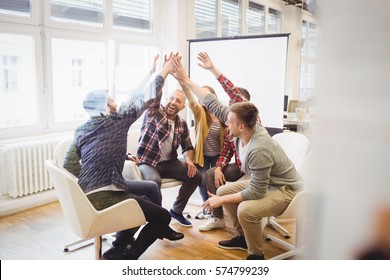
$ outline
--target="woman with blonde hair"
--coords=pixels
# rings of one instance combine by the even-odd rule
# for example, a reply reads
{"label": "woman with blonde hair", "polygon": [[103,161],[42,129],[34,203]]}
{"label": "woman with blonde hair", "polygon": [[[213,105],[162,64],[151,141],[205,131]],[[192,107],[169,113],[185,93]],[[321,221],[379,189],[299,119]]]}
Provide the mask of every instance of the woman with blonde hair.
{"label": "woman with blonde hair", "polygon": [[[225,125],[220,120],[195,98],[188,88],[182,85],[182,88],[188,100],[190,109],[192,110],[194,116],[195,126],[195,141],[194,145],[195,149],[194,156],[194,162],[202,175],[201,183],[199,186],[199,191],[202,198],[203,202],[209,198],[206,186],[206,171],[212,167],[215,167],[223,145]],[[206,213],[201,211],[196,214],[195,218],[203,218]],[[215,95],[216,94],[213,88],[208,86],[203,86],[211,93]]]}

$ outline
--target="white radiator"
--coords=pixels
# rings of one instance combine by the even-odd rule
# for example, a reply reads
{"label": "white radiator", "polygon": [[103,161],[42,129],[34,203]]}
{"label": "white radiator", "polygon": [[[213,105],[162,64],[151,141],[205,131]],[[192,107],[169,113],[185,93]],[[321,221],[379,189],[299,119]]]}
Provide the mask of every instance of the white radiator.
{"label": "white radiator", "polygon": [[2,165],[4,177],[2,181],[3,187],[1,185],[2,193],[14,198],[28,195],[44,191],[53,188],[52,184],[49,179],[48,172],[46,171],[44,163],[46,159],[54,159],[54,149],[56,145],[60,140],[59,138],[53,139],[47,139],[36,140],[28,142],[8,144],[1,148]]}

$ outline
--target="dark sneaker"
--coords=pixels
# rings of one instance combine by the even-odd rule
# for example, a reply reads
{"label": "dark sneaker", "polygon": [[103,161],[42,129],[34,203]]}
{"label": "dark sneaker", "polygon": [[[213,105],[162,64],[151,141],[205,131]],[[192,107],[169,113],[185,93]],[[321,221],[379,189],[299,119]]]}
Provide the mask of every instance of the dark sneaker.
{"label": "dark sneaker", "polygon": [[102,260],[123,260],[124,253],[126,246],[113,246],[105,252],[102,256]]}
{"label": "dark sneaker", "polygon": [[181,225],[185,227],[192,227],[192,223],[188,220],[181,214],[178,214],[171,210],[169,211],[171,216],[171,217],[178,221],[180,225]]}
{"label": "dark sneaker", "polygon": [[265,260],[265,259],[264,255],[247,255],[249,256],[245,259],[248,260]]}
{"label": "dark sneaker", "polygon": [[237,249],[247,251],[247,245],[244,237],[242,236],[238,236],[228,240],[221,241],[218,243],[219,247],[220,247],[224,249]]}
{"label": "dark sneaker", "polygon": [[141,255],[136,244],[132,244],[132,245],[126,247],[123,253],[122,261],[123,260],[138,260],[138,259],[140,256]]}
{"label": "dark sneaker", "polygon": [[168,227],[164,234],[160,237],[158,238],[162,239],[164,238],[169,240],[172,241],[176,241],[184,238],[184,234],[179,232],[174,231],[172,228]]}

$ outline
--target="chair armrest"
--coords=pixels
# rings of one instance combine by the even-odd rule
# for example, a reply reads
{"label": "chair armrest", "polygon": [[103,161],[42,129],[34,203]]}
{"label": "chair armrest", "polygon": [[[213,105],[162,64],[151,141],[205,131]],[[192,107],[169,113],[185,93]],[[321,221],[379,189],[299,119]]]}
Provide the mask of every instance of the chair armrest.
{"label": "chair armrest", "polygon": [[124,178],[131,180],[142,180],[142,176],[138,167],[133,161],[129,160],[125,160],[124,168],[123,169],[122,174]]}
{"label": "chair armrest", "polygon": [[143,212],[137,201],[133,199],[128,199],[123,201],[105,209],[98,212],[96,219],[89,235],[94,236],[101,235],[131,228],[138,227],[145,224],[146,220]]}

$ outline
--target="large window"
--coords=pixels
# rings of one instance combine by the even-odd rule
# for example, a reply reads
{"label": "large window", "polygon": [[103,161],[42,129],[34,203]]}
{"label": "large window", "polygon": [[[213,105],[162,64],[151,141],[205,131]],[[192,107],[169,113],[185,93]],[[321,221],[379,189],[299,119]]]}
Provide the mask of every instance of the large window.
{"label": "large window", "polygon": [[[282,29],[282,11],[266,6],[267,1],[251,0],[213,0],[209,1],[203,0],[195,0],[196,38],[206,38],[225,37],[241,35],[258,35],[272,33],[281,33]],[[216,20],[220,17],[220,21]]]}
{"label": "large window", "polygon": [[[145,77],[147,77],[150,72],[154,56],[160,53],[158,48],[154,47],[128,44],[124,43],[119,44],[118,60],[116,66],[117,73],[115,82],[116,86],[116,102],[119,104],[127,98],[131,90],[137,89],[141,86],[144,86],[143,81],[146,85]],[[161,64],[162,59],[159,59]]]}
{"label": "large window", "polygon": [[7,1],[0,1],[0,13],[2,13],[6,15],[13,15],[27,17],[31,17],[31,0],[9,0]]}
{"label": "large window", "polygon": [[195,3],[196,30],[196,38],[206,38],[217,37],[217,0],[197,0]]}
{"label": "large window", "polygon": [[154,0],[52,0],[42,1],[15,0],[0,2],[0,140],[44,131],[53,132],[73,129],[88,118],[82,107],[82,101],[87,93],[95,89],[106,88],[119,104],[146,72],[150,66],[154,55],[161,54],[161,45],[154,29]]}
{"label": "large window", "polygon": [[303,20],[302,24],[302,28],[301,59],[300,84],[300,89],[299,98],[302,100],[308,99],[315,94],[316,81],[317,69],[316,61],[317,53],[317,28],[315,24],[305,20]]}
{"label": "large window", "polygon": [[37,87],[36,83],[37,77],[35,55],[35,36],[12,34],[2,32],[0,35],[0,55],[1,59],[0,64],[1,73],[0,78],[0,129],[20,126],[33,125],[38,123],[37,91]]}
{"label": "large window", "polygon": [[53,38],[51,43],[52,47],[53,91],[54,121],[59,122],[70,121],[84,119],[88,117],[82,106],[82,102],[88,92],[102,88],[108,88],[107,75],[106,48],[104,42],[96,42]]}
{"label": "large window", "polygon": [[112,0],[113,24],[116,28],[133,29],[140,31],[148,32],[152,31],[153,24],[152,17],[153,17],[152,0],[145,0],[141,1],[137,0]]}
{"label": "large window", "polygon": [[84,24],[88,24],[100,26],[103,26],[104,20],[103,8],[104,0],[52,0],[50,2],[50,9],[51,19],[58,21],[69,22],[75,22]]}
{"label": "large window", "polygon": [[247,19],[247,30],[248,34],[252,35],[253,34],[264,34],[265,32],[265,10],[264,6],[254,2],[250,1],[248,7],[246,14],[247,14],[246,21]]}
{"label": "large window", "polygon": [[281,26],[282,22],[281,17],[281,12],[277,10],[270,8],[268,9],[267,20],[267,29],[268,33],[279,33],[281,30]]}
{"label": "large window", "polygon": [[237,0],[222,0],[221,4],[222,22],[222,37],[235,36],[240,35],[241,33],[241,23],[240,14],[241,16],[239,1]]}

